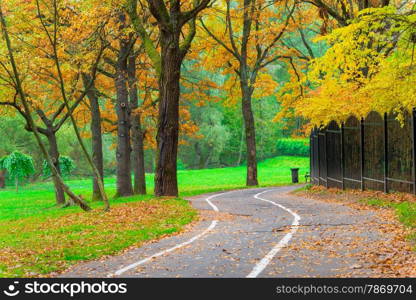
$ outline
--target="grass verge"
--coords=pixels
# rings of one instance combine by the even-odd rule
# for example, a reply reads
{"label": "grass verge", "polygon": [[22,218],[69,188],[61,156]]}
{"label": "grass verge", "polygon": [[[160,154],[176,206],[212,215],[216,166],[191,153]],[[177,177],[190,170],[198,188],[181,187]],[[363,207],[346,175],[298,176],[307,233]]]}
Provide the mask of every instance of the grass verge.
{"label": "grass verge", "polygon": [[185,200],[177,199],[153,199],[149,200],[115,205],[110,212],[104,213],[98,209],[90,213],[76,212],[58,217],[54,216],[46,216],[39,218],[34,216],[14,221],[5,221],[0,228],[0,238],[2,246],[0,253],[0,277],[11,277],[38,276],[62,270],[79,261],[96,259],[102,256],[114,254],[131,246],[139,246],[145,241],[155,239],[178,232],[195,218],[196,212]]}

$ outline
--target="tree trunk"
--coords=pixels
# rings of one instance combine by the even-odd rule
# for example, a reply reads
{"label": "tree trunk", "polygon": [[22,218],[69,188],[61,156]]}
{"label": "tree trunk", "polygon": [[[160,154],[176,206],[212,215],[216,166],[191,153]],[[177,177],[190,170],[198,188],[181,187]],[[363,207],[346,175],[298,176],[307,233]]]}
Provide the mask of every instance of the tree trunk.
{"label": "tree trunk", "polygon": [[242,129],[241,136],[239,152],[238,160],[236,166],[240,166],[242,160],[243,150],[244,142],[244,138],[245,134],[244,136],[245,127],[246,126],[242,125]]}
{"label": "tree trunk", "polygon": [[198,142],[196,142],[194,146],[195,151],[198,156],[199,160],[198,164],[195,166],[199,169],[203,169],[204,168],[204,164],[205,160],[202,151]]}
{"label": "tree trunk", "polygon": [[117,97],[116,111],[117,117],[117,128],[118,138],[116,158],[117,164],[117,192],[116,196],[121,197],[133,195],[131,176],[131,153],[130,130],[130,113],[131,113],[128,99],[127,78],[127,59],[129,48],[125,41],[120,41],[120,50],[117,62],[115,85],[116,89]]}
{"label": "tree trunk", "polygon": [[6,185],[6,171],[4,170],[0,170],[0,189],[5,189]]}
{"label": "tree trunk", "polygon": [[162,59],[161,68],[161,74],[159,80],[159,90],[160,94],[158,123],[157,140],[157,164],[155,178],[155,196],[178,196],[177,175],[177,158],[179,125],[179,108],[180,86],[180,72],[182,57],[179,46],[179,34],[174,31],[170,32],[162,28],[160,37],[161,41],[161,55]]}
{"label": "tree trunk", "polygon": [[257,172],[255,125],[251,100],[254,89],[253,85],[255,82],[256,76],[256,72],[252,73],[250,71],[248,55],[248,48],[252,23],[253,22],[252,15],[254,6],[251,6],[255,3],[251,0],[244,0],[243,29],[241,47],[241,54],[239,71],[241,94],[242,92],[242,112],[244,121],[247,153],[247,171],[246,186],[254,186],[258,185]]}
{"label": "tree trunk", "polygon": [[155,151],[152,151],[152,155],[151,164],[152,171],[151,172],[155,173],[156,167],[157,161],[156,163],[157,157],[157,155]]}
{"label": "tree trunk", "polygon": [[[91,121],[90,127],[92,136],[92,158],[93,162],[97,169],[101,177],[104,178],[103,155],[103,151],[101,123],[101,113],[100,109],[98,96],[94,85],[88,90],[87,95],[90,103]],[[101,196],[99,185],[97,180],[94,175],[93,182],[93,193],[92,200],[103,200]],[[91,80],[90,75],[83,73],[84,86],[88,84]]]}
{"label": "tree trunk", "polygon": [[249,88],[243,83],[241,84],[242,96],[242,110],[245,128],[246,143],[247,151],[247,171],[246,186],[258,186],[257,171],[256,145],[255,126],[254,117],[253,115],[251,99],[252,94]]}
{"label": "tree trunk", "polygon": [[15,179],[15,185],[16,193],[18,193],[19,189],[18,187],[19,183],[18,177],[16,174]]}
{"label": "tree trunk", "polygon": [[[142,40],[144,48],[152,62],[159,77],[159,109],[157,135],[157,163],[155,175],[155,196],[178,196],[177,173],[177,160],[179,125],[179,108],[181,64],[190,47],[196,33],[196,19],[199,12],[208,6],[210,0],[194,1],[193,9],[186,12],[181,12],[181,0],[170,1],[148,0],[150,12],[155,18],[160,32],[157,45],[152,41],[137,14],[137,0],[128,0],[126,7],[135,30]],[[187,34],[181,29],[188,24]],[[160,57],[158,50],[160,44]],[[184,37],[180,42],[180,36]]]}
{"label": "tree trunk", "polygon": [[[58,148],[56,136],[56,133],[52,130],[54,129],[48,129],[47,140],[48,138],[49,146],[49,154],[56,169],[59,175],[61,176],[61,171],[59,163],[59,159],[60,155]],[[65,193],[63,188],[61,184],[56,180],[55,176],[52,177],[54,182],[55,190],[56,201],[57,205],[64,205],[65,203]]]}
{"label": "tree trunk", "polygon": [[[132,159],[134,178],[134,194],[146,194],[145,168],[144,161],[144,135],[142,130],[141,121],[141,114],[135,111],[131,117],[132,127],[131,126],[132,145]],[[139,106],[138,99],[138,93],[136,73],[136,56],[131,55],[128,60],[128,78],[129,88],[130,102],[130,106],[132,110],[137,110]]]}
{"label": "tree trunk", "polygon": [[213,152],[213,147],[210,147],[208,153],[208,155],[204,163],[203,167],[204,169],[208,168]]}

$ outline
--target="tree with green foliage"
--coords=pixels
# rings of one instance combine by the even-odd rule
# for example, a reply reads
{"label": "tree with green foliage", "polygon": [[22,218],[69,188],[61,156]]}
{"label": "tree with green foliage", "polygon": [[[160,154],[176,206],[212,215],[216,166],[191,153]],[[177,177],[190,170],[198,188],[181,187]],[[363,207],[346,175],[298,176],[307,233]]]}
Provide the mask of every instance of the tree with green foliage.
{"label": "tree with green foliage", "polygon": [[30,156],[24,154],[18,151],[11,152],[11,154],[0,159],[0,169],[6,170],[8,174],[9,178],[15,181],[16,193],[18,190],[19,180],[28,177],[34,173],[34,169],[33,160]]}
{"label": "tree with green foliage", "polygon": [[217,162],[215,165],[219,165],[219,157],[226,145],[230,137],[229,129],[223,124],[223,114],[214,105],[208,106],[203,109],[200,108],[201,113],[195,113],[200,128],[199,133],[204,137],[200,139],[195,139],[194,148],[196,157],[193,158],[196,167],[200,169],[208,168],[209,164]]}
{"label": "tree with green foliage", "polygon": [[[76,166],[74,162],[70,157],[64,156],[60,156],[59,159],[59,165],[61,172],[62,176],[70,176],[72,171],[76,168]],[[49,178],[52,174],[51,175],[51,170],[46,160],[44,160],[43,165],[42,173],[43,173],[44,178]]]}

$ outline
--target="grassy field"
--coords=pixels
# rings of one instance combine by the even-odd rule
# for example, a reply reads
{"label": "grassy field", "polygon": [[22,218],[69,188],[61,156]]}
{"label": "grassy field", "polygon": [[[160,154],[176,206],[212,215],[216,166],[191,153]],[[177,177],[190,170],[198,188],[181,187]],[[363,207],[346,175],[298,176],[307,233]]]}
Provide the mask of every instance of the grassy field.
{"label": "grassy field", "polygon": [[[9,190],[0,191],[0,220],[13,220],[29,216],[42,214],[53,215],[59,215],[68,211],[79,211],[79,208],[57,209],[53,207],[55,202],[54,197],[53,187],[51,182],[38,183],[23,186],[17,194],[12,186]],[[196,170],[183,170],[178,172],[178,176],[180,196],[183,197],[216,191],[239,188],[243,188],[245,184],[246,169],[243,165],[239,167]],[[260,162],[258,166],[259,180],[261,186],[269,186],[286,184],[291,182],[290,167],[300,167],[300,180],[304,180],[304,175],[309,169],[309,159],[305,157],[280,156]],[[91,179],[84,179],[82,180],[72,180],[66,182],[73,190],[77,194],[81,194],[88,200],[91,196]],[[114,177],[105,178],[106,191],[110,197],[115,194],[116,182]],[[112,204],[134,201],[151,199],[152,195],[115,199],[110,200]],[[146,178],[147,180],[147,188],[150,195],[153,191],[153,174],[148,174]],[[91,203],[94,208],[101,205],[98,203]]]}
{"label": "grassy field", "polygon": [[[114,254],[130,246],[140,246],[143,242],[180,231],[184,226],[194,220],[197,214],[183,197],[209,192],[239,188],[244,188],[245,180],[245,166],[232,168],[179,171],[179,179],[180,199],[155,199],[153,195],[139,196],[115,199],[111,199],[112,210],[107,214],[98,209],[102,205],[98,202],[90,202],[95,211],[86,214],[76,207],[61,209],[54,207],[54,195],[52,182],[39,183],[23,186],[17,194],[12,187],[0,192],[0,277],[38,276],[62,270],[79,261],[99,258],[104,255]],[[304,157],[292,157],[280,156],[259,163],[259,179],[261,186],[270,186],[290,184],[290,167],[300,167],[300,180],[309,169],[309,159]],[[91,179],[66,181],[74,191],[89,200],[91,193]],[[106,189],[110,196],[115,194],[115,178],[105,178]],[[146,179],[149,193],[153,191],[153,175],[149,174]]]}

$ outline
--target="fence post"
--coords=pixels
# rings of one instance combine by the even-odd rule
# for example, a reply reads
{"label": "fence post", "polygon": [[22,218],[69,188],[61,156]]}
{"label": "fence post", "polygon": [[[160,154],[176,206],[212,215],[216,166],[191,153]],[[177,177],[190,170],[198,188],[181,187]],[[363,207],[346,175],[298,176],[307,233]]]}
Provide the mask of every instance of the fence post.
{"label": "fence post", "polygon": [[361,118],[360,123],[360,151],[361,169],[361,189],[363,192],[364,188],[364,181],[363,177],[364,165],[364,120],[365,119]]}
{"label": "fence post", "polygon": [[387,117],[388,119],[387,113],[384,113],[384,192],[387,193],[388,193],[388,149],[388,122]]}
{"label": "fence post", "polygon": [[413,186],[413,193],[416,194],[416,109],[414,108],[413,107],[411,115],[412,133],[412,156],[413,161],[412,166]]}
{"label": "fence post", "polygon": [[[309,150],[310,164],[310,183],[312,184],[313,177],[314,173],[313,168],[313,161],[314,157],[313,150],[313,129],[310,134],[310,146]],[[306,179],[305,181],[307,181]]]}
{"label": "fence post", "polygon": [[341,143],[340,141],[341,147],[341,165],[342,183],[342,189],[345,190],[345,183],[344,179],[345,175],[345,166],[344,155],[345,157],[344,148],[344,124],[342,121],[341,126]]}
{"label": "fence post", "polygon": [[318,128],[316,129],[317,147],[317,169],[318,185],[321,185],[320,162],[320,150],[319,135],[320,129]]}
{"label": "fence post", "polygon": [[326,180],[325,185],[327,189],[328,187],[328,146],[327,139],[328,135],[327,133],[327,129],[326,129],[324,134],[325,150],[325,160],[326,176]]}

